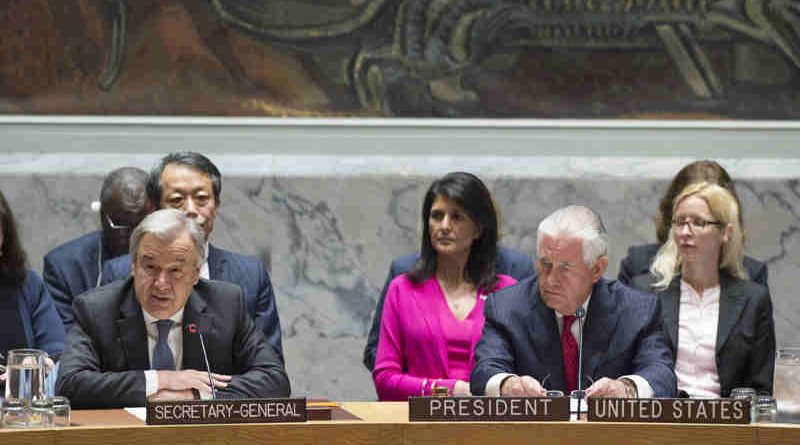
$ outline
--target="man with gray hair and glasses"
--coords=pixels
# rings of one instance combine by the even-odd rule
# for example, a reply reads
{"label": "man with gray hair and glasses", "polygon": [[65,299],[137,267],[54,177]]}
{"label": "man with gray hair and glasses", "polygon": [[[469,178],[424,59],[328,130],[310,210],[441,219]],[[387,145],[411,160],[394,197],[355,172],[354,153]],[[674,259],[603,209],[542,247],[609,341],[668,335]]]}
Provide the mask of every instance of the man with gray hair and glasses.
{"label": "man with gray hair and glasses", "polygon": [[[130,277],[93,290],[76,298],[74,305],[75,323],[68,336],[67,345],[61,359],[56,392],[68,397],[77,408],[101,408],[143,406],[147,400],[208,398],[213,395],[219,398],[285,397],[289,395],[289,381],[279,357],[255,326],[247,311],[240,287],[231,284],[200,279],[200,267],[205,257],[205,232],[197,222],[179,210],[167,209],[153,212],[138,225],[131,235],[132,272]],[[206,371],[198,333],[204,334],[211,376]]]}
{"label": "man with gray hair and glasses", "polygon": [[[538,259],[536,263],[538,278],[531,278],[490,295],[485,306],[485,323],[482,337],[475,350],[475,363],[471,376],[471,393],[495,396],[544,396],[546,390],[560,390],[567,394],[578,389],[585,389],[587,397],[673,397],[676,390],[676,378],[672,370],[672,359],[662,327],[658,301],[654,296],[603,278],[608,262],[608,236],[599,215],[588,207],[568,206],[554,212],[542,221],[537,232]],[[579,364],[581,333],[583,353]]]}

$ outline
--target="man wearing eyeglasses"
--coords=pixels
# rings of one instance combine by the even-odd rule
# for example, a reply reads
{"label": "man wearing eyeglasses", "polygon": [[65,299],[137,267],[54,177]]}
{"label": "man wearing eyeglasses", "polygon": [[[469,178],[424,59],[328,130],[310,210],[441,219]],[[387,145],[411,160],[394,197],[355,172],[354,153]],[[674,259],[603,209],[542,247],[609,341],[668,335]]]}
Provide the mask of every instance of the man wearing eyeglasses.
{"label": "man wearing eyeglasses", "polygon": [[[156,208],[171,208],[178,209],[197,222],[203,228],[207,240],[211,236],[220,203],[222,184],[220,171],[209,159],[201,154],[192,152],[168,153],[149,174],[147,186],[148,198]],[[263,262],[254,258],[222,249],[208,243],[205,261],[201,263],[200,278],[230,282],[241,287],[248,312],[255,322],[257,329],[263,332],[267,340],[275,349],[279,357],[283,358],[280,324],[271,281]],[[131,255],[124,255],[109,262],[105,265],[101,284],[127,278],[131,273]]]}
{"label": "man wearing eyeglasses", "polygon": [[55,248],[44,257],[43,278],[54,299],[59,314],[68,333],[73,321],[72,303],[75,297],[100,284],[103,264],[112,259],[128,252],[128,241],[133,228],[150,212],[145,189],[147,174],[144,170],[132,167],[124,167],[113,170],[104,178],[100,193],[100,220],[102,229],[69,241]]}
{"label": "man wearing eyeglasses", "polygon": [[583,389],[587,397],[673,397],[676,390],[676,377],[672,370],[672,357],[666,343],[657,299],[653,296],[603,278],[608,262],[608,237],[599,215],[587,207],[570,206],[556,211],[541,222],[537,232],[538,259],[536,263],[538,278],[532,278],[492,294],[486,302],[484,331],[475,351],[475,363],[471,376],[471,393],[498,396],[544,396],[547,390],[559,390],[566,394]]}

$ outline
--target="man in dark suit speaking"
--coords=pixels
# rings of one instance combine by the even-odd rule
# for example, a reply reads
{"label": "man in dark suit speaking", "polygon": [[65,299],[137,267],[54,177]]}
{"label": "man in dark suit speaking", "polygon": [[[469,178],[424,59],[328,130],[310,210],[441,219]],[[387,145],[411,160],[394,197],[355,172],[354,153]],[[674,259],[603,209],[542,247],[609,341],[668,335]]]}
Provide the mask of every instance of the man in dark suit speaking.
{"label": "man in dark suit speaking", "polygon": [[537,235],[538,259],[536,263],[538,278],[531,278],[491,295],[485,305],[485,323],[482,337],[475,350],[475,364],[471,376],[472,394],[523,396],[543,396],[547,388],[569,392],[578,388],[580,329],[575,314],[584,313],[582,383],[588,397],[670,397],[675,395],[676,382],[671,356],[662,327],[659,306],[655,297],[602,277],[607,267],[608,236],[599,215],[587,207],[569,206],[553,213],[540,224]]}
{"label": "man in dark suit speaking", "polygon": [[[212,383],[218,398],[281,397],[290,395],[289,382],[282,363],[274,349],[269,346],[247,313],[240,288],[231,284],[199,279],[200,267],[205,256],[205,233],[197,222],[177,209],[159,210],[145,218],[131,235],[131,255],[134,260],[131,277],[91,291],[75,299],[74,307],[75,324],[69,334],[67,347],[61,359],[56,392],[67,396],[77,408],[97,408],[141,406],[148,400],[207,398],[212,394]],[[212,376],[210,382],[203,360],[198,331],[204,334]]]}

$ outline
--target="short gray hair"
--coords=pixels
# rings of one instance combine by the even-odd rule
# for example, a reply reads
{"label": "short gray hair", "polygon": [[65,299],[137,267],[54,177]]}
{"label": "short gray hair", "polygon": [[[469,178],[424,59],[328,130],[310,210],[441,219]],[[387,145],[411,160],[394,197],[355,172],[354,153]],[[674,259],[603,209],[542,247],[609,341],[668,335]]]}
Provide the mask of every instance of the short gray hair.
{"label": "short gray hair", "polygon": [[591,268],[598,258],[606,255],[608,251],[609,239],[603,223],[598,213],[585,206],[572,205],[557,210],[545,218],[540,224],[537,231],[537,254],[540,248],[543,235],[554,237],[570,237],[582,240],[583,259],[587,267]]}
{"label": "short gray hair", "polygon": [[132,264],[135,264],[140,243],[145,234],[151,234],[165,242],[171,242],[184,233],[189,233],[194,244],[196,259],[196,266],[200,268],[205,260],[205,232],[199,224],[179,210],[173,209],[162,209],[154,212],[145,217],[132,233],[130,240],[130,251]]}

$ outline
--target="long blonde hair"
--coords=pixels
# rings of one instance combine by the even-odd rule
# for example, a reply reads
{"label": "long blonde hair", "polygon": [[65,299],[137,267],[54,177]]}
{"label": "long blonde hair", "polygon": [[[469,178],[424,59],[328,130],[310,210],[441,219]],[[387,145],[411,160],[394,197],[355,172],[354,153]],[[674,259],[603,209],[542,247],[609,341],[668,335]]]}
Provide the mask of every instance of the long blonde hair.
{"label": "long blonde hair", "polygon": [[[722,244],[719,259],[719,269],[725,271],[732,276],[743,279],[749,278],[743,266],[744,248],[744,236],[740,222],[739,209],[736,199],[729,190],[716,184],[703,182],[687,185],[674,200],[672,215],[674,215],[678,205],[689,196],[696,196],[704,200],[708,206],[714,219],[724,224],[719,229],[724,231],[726,226],[730,226],[730,235],[727,241]],[[650,267],[650,272],[656,277],[656,281],[652,286],[658,290],[666,289],[675,276],[681,272],[682,260],[674,239],[675,226],[671,226],[667,241],[661,246]]]}

